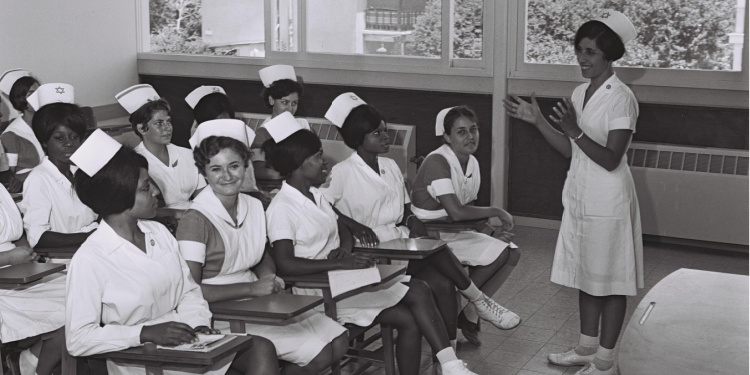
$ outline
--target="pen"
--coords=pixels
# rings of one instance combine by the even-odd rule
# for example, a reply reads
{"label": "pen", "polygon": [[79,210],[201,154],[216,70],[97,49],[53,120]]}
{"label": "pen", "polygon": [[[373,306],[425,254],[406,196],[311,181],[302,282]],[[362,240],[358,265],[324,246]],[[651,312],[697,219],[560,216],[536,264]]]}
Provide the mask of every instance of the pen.
{"label": "pen", "polygon": [[653,309],[655,305],[655,302],[651,302],[646,309],[642,317],[639,322],[640,325],[643,325],[649,316]]}

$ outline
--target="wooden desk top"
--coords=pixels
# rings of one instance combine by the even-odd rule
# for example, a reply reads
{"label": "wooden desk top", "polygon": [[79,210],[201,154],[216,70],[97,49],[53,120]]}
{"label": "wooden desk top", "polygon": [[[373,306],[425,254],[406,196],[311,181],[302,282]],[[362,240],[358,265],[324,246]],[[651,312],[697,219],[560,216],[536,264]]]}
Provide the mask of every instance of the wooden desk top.
{"label": "wooden desk top", "polygon": [[323,303],[323,297],[286,294],[281,293],[263,296],[247,300],[234,300],[211,303],[210,307],[215,319],[220,319],[220,315],[228,315],[240,317],[272,319],[283,321],[293,318]]}
{"label": "wooden desk top", "polygon": [[234,336],[233,339],[208,352],[193,352],[163,349],[159,349],[153,344],[149,344],[120,351],[93,355],[87,358],[109,359],[126,363],[135,364],[140,364],[150,366],[157,366],[202,367],[209,366],[235,353],[248,347],[252,344],[252,336]]}
{"label": "wooden desk top", "polygon": [[[749,309],[748,276],[686,269],[681,269],[669,275],[655,285],[641,301],[624,331],[619,353],[619,372],[624,375],[651,374],[748,374],[748,315]],[[644,320],[644,315],[653,302],[653,307]]]}
{"label": "wooden desk top", "polygon": [[46,276],[65,270],[66,266],[65,264],[42,263],[24,263],[21,264],[0,268],[0,284],[22,285],[27,284],[40,279]]}
{"label": "wooden desk top", "polygon": [[393,259],[403,260],[412,259],[423,259],[440,251],[447,248],[447,242],[437,239],[417,238],[419,239],[396,239],[384,242],[372,247],[368,247],[354,246],[353,252],[359,253],[376,257],[387,257]]}
{"label": "wooden desk top", "polygon": [[[313,274],[293,276],[283,276],[283,279],[287,282],[294,283],[296,286],[306,288],[325,288],[329,287],[329,281],[327,272]],[[406,273],[406,268],[398,265],[377,265],[381,278],[381,284],[392,280],[397,277]],[[352,292],[347,292],[348,294]]]}

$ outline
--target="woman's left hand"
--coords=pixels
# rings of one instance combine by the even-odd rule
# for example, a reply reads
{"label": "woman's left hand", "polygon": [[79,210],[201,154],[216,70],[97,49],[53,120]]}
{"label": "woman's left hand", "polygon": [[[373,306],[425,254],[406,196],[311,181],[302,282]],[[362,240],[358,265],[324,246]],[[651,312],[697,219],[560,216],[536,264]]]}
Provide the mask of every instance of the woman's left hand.
{"label": "woman's left hand", "polygon": [[375,246],[379,244],[379,240],[377,236],[374,231],[370,228],[353,220],[347,224],[354,237],[360,242],[362,246],[367,247],[371,247]]}
{"label": "woman's left hand", "polygon": [[570,137],[578,137],[582,131],[579,127],[577,121],[576,113],[573,105],[569,98],[564,98],[563,102],[559,102],[552,108],[556,115],[550,115],[549,117],[554,123],[558,124],[566,135]]}
{"label": "woman's left hand", "polygon": [[428,237],[429,234],[423,222],[415,217],[410,218],[407,226],[410,232],[410,238]]}
{"label": "woman's left hand", "polygon": [[199,326],[194,328],[194,333],[199,334],[218,334],[222,333],[217,329],[214,329],[206,326]]}

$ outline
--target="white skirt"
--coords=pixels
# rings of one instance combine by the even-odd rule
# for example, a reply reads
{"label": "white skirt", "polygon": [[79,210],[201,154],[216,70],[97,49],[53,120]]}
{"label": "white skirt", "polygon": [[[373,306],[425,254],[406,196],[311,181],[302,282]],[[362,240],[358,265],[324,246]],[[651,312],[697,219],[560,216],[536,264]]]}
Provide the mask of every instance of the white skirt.
{"label": "white skirt", "polygon": [[0,290],[0,342],[7,343],[39,335],[53,331],[64,326],[65,322],[65,310],[66,278],[64,274],[58,273],[47,277],[48,281],[37,284],[25,289],[7,290]]}
{"label": "white skirt", "polygon": [[490,264],[498,258],[508,246],[508,244],[500,240],[485,234],[471,231],[456,233],[440,232],[440,238],[445,241],[462,264],[472,266],[485,266]]}

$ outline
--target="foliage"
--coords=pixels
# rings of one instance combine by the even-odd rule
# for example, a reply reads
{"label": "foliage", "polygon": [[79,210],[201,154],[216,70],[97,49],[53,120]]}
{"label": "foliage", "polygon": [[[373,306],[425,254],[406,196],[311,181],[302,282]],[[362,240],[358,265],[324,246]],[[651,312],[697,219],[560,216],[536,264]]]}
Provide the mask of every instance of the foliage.
{"label": "foliage", "polygon": [[574,50],[572,44],[576,29],[599,10],[606,8],[616,9],[628,15],[638,31],[638,37],[626,46],[627,53],[616,65],[623,66],[638,66],[663,68],[720,70],[731,68],[732,47],[728,42],[727,34],[733,31],[736,0],[642,0],[625,2],[608,0],[529,0],[526,48],[526,61],[532,63],[575,64]]}
{"label": "foliage", "polygon": [[[454,58],[482,58],[482,0],[455,0],[454,10],[455,16],[453,35]],[[417,18],[414,31],[410,38],[415,56],[440,57],[441,53],[441,0],[427,0],[424,13]]]}
{"label": "foliage", "polygon": [[202,54],[212,54],[199,36],[190,36],[183,30],[177,30],[169,26],[165,26],[160,32],[151,35],[151,52],[164,53]]}
{"label": "foliage", "polygon": [[414,30],[411,36],[413,43],[411,47],[414,49],[414,55],[430,57],[441,57],[441,0],[428,0],[426,4],[424,13],[418,16],[414,26]]}
{"label": "foliage", "polygon": [[200,10],[202,5],[200,0],[149,0],[151,43],[151,52],[200,54],[211,53],[202,41],[202,30]]}

